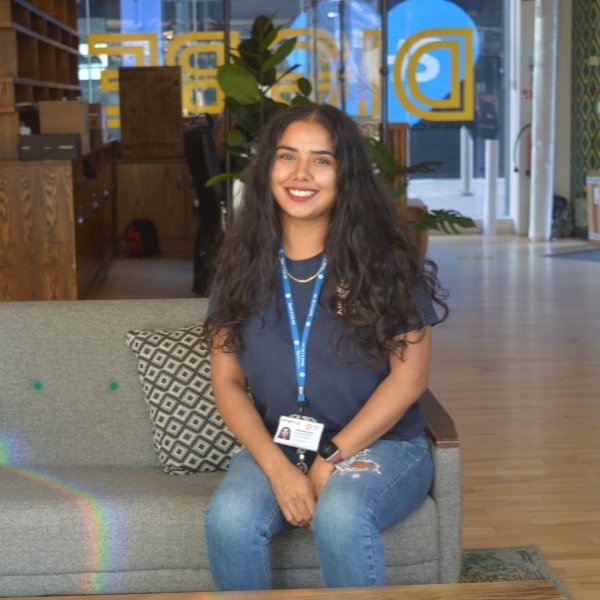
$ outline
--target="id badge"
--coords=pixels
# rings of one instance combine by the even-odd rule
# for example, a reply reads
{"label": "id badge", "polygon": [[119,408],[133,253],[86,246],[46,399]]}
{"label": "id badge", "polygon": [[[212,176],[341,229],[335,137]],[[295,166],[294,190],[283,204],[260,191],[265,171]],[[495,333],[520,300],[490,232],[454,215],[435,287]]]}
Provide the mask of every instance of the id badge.
{"label": "id badge", "polygon": [[276,443],[306,450],[317,451],[324,428],[324,424],[318,422],[312,419],[308,419],[293,415],[294,416],[281,416],[279,422],[276,433],[273,439]]}

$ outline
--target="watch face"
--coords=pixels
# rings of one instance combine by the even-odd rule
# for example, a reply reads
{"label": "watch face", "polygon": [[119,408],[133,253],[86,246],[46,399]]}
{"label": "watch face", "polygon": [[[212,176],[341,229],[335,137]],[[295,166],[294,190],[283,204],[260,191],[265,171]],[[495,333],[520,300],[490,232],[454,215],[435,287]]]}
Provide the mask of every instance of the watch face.
{"label": "watch face", "polygon": [[325,459],[329,458],[332,455],[338,450],[337,446],[331,441],[323,443],[319,450],[319,454]]}

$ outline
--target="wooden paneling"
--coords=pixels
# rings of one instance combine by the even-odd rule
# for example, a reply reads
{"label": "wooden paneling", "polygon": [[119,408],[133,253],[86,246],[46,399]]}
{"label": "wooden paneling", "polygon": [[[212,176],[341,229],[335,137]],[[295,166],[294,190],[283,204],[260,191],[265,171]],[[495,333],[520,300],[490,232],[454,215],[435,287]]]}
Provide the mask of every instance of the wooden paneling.
{"label": "wooden paneling", "polygon": [[189,173],[187,164],[183,159],[170,161],[119,162],[116,167],[118,201],[117,206],[117,234],[122,235],[130,221],[137,218],[151,219],[155,224],[161,239],[179,239],[186,238],[188,234],[189,206],[191,202],[189,191]]}
{"label": "wooden paneling", "polygon": [[183,125],[181,91],[181,74],[180,67],[128,67],[119,69],[119,87],[121,130],[121,153],[124,158],[135,159],[183,157],[184,152],[183,143]]}
{"label": "wooden paneling", "polygon": [[75,262],[71,163],[64,161],[50,161],[41,164],[21,161],[0,163],[0,207],[5,224],[0,230],[0,247],[2,251],[0,276],[1,298],[6,300],[68,299],[77,298],[77,290],[74,284]]}
{"label": "wooden paneling", "polygon": [[[398,166],[407,167],[408,139],[409,126],[408,123],[401,122],[399,123],[390,123],[388,127],[389,137],[389,145],[390,151]],[[403,222],[408,220],[407,196],[404,194],[397,198],[396,201],[398,212]],[[392,184],[393,189],[399,184],[400,180],[396,179]]]}
{"label": "wooden paneling", "polygon": [[74,299],[84,296],[105,265],[113,250],[114,194],[112,179],[111,147],[107,146],[91,154],[83,161],[0,161],[0,300],[29,300]]}

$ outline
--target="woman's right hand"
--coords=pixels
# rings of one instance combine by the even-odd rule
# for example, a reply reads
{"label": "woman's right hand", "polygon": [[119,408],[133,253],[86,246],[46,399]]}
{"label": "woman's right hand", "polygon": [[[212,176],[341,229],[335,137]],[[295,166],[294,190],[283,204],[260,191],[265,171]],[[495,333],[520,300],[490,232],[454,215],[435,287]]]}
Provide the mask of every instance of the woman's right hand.
{"label": "woman's right hand", "polygon": [[317,500],[313,482],[287,459],[267,474],[277,502],[286,520],[293,526],[311,526],[312,520]]}

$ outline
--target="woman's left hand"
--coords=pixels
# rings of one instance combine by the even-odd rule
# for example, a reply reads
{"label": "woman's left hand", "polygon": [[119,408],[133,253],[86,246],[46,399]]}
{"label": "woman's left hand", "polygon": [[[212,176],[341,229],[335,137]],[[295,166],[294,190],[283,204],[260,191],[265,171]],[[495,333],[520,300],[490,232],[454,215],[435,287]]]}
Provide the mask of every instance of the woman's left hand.
{"label": "woman's left hand", "polygon": [[322,491],[326,486],[330,476],[332,475],[335,469],[335,466],[318,456],[317,456],[307,474],[314,486],[317,498],[319,497]]}

